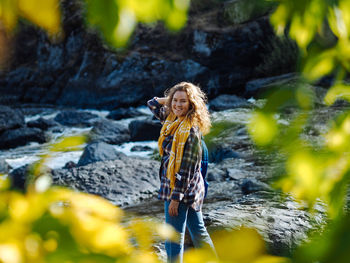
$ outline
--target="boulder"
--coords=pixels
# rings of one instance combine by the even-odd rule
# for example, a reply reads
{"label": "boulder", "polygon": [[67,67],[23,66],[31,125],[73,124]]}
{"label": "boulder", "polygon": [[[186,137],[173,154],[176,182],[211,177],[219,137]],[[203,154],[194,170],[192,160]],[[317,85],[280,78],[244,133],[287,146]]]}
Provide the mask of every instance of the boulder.
{"label": "boulder", "polygon": [[110,144],[121,144],[130,140],[130,136],[128,127],[122,124],[113,122],[108,120],[100,120],[96,122],[95,121],[94,125],[89,134],[90,140],[92,142],[104,142]]}
{"label": "boulder", "polygon": [[254,178],[245,178],[241,183],[241,187],[243,194],[249,194],[260,191],[273,191],[272,187],[265,183],[257,180]]}
{"label": "boulder", "polygon": [[3,131],[10,129],[13,129],[21,127],[25,125],[24,117],[21,113],[20,111],[11,109],[11,108],[6,106],[0,105],[0,133]]}
{"label": "boulder", "polygon": [[7,130],[3,132],[0,136],[0,149],[7,149],[25,145],[30,142],[46,143],[47,139],[43,131],[37,128],[32,128],[22,127],[24,128],[20,128],[12,130]]}
{"label": "boulder", "polygon": [[115,120],[119,120],[127,118],[131,118],[141,116],[145,114],[141,112],[134,108],[130,107],[128,108],[119,108],[110,112],[106,117],[106,118]]}
{"label": "boulder", "polygon": [[239,158],[239,154],[227,146],[217,145],[214,149],[209,152],[209,161],[211,162],[218,163],[225,159],[232,158]]}
{"label": "boulder", "polygon": [[161,128],[161,124],[159,121],[155,121],[148,119],[144,120],[137,120],[133,121],[129,124],[129,128],[131,139],[129,140],[134,141],[143,141],[154,140],[158,140]]}
{"label": "boulder", "polygon": [[134,146],[129,150],[132,152],[148,151],[152,151],[152,148],[148,146],[136,145]]}
{"label": "boulder", "polygon": [[99,195],[111,201],[120,206],[124,206],[136,204],[150,198],[155,198],[159,185],[158,173],[159,167],[159,162],[140,158],[125,157],[121,160],[118,159],[107,161],[91,163],[87,165],[69,169],[59,169],[51,171],[54,184],[67,186],[77,190]]}
{"label": "boulder", "polygon": [[123,153],[119,152],[112,146],[106,143],[102,142],[96,142],[90,144],[86,146],[82,155],[79,160],[77,165],[79,166],[83,166],[93,162],[104,161],[109,160],[122,159],[127,156]]}
{"label": "boulder", "polygon": [[38,128],[45,131],[52,127],[58,126],[60,124],[52,119],[47,119],[40,117],[40,118],[30,121],[27,124],[28,127],[34,128]]}
{"label": "boulder", "polygon": [[66,110],[68,111],[63,111],[57,114],[54,120],[62,125],[68,126],[81,127],[89,127],[93,126],[94,122],[96,122],[99,117],[95,114],[88,112],[73,110]]}
{"label": "boulder", "polygon": [[245,99],[234,95],[223,94],[210,101],[209,106],[210,110],[217,111],[221,111],[229,109],[238,108],[249,108],[253,107],[253,104],[249,102]]}

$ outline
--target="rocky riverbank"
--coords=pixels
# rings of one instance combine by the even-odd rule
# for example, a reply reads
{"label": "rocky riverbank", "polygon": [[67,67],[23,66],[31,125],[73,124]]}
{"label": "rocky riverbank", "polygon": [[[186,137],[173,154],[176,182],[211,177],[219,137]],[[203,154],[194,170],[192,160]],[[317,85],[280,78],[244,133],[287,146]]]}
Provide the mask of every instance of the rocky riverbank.
{"label": "rocky riverbank", "polygon": [[[264,100],[247,100],[240,97],[226,95],[210,101],[209,108],[222,109],[221,111],[211,111],[213,120],[213,131],[222,123],[226,125],[208,143],[211,161],[208,169],[209,191],[203,210],[205,221],[210,231],[222,228],[235,228],[246,226],[256,228],[266,241],[270,252],[277,255],[288,255],[295,245],[306,239],[308,232],[320,228],[325,221],[324,209],[321,203],[316,208],[316,213],[312,215],[302,205],[286,195],[274,189],[269,185],[275,174],[281,167],[281,158],[273,152],[265,151],[254,146],[247,133],[246,126],[253,110],[264,104]],[[53,169],[51,172],[54,184],[67,186],[77,190],[99,195],[122,207],[132,215],[146,217],[154,217],[163,220],[163,204],[156,198],[159,185],[158,178],[159,163],[149,158],[131,157],[116,151],[113,145],[133,141],[140,144],[135,149],[143,147],[143,142],[132,136],[129,129],[139,129],[138,133],[143,135],[145,140],[157,140],[154,130],[159,131],[159,123],[148,116],[142,115],[127,125],[105,117],[111,115],[106,112],[102,118],[99,114],[87,113],[83,116],[84,111],[62,111],[49,119],[39,118],[26,123],[56,123],[47,129],[45,124],[41,129],[44,133],[50,130],[71,126],[91,128],[86,133],[90,139],[84,149],[78,162],[70,162],[60,169]],[[320,99],[314,110],[311,119],[302,136],[315,143],[322,143],[322,135],[328,128],[329,122],[335,115],[348,109],[346,105],[325,107]],[[17,187],[24,188],[27,166],[12,171],[10,175]],[[290,109],[278,117],[280,122],[288,125],[297,109]],[[65,123],[60,122],[60,115],[65,115]],[[159,245],[160,254],[165,252]],[[22,114],[30,111],[22,109]],[[321,91],[323,88],[314,88]],[[22,129],[13,127],[10,129]],[[154,149],[148,149],[150,153]]]}

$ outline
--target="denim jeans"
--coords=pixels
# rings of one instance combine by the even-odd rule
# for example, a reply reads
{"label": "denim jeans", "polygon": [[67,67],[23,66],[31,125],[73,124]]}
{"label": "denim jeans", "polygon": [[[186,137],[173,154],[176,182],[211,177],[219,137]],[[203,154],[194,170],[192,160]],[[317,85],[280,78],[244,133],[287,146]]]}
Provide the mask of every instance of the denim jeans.
{"label": "denim jeans", "polygon": [[178,216],[170,216],[168,210],[170,201],[165,201],[165,221],[174,227],[176,231],[180,233],[180,243],[175,243],[168,241],[165,242],[165,247],[168,259],[168,262],[175,262],[178,258],[180,263],[183,261],[184,240],[185,236],[186,224],[188,229],[193,243],[196,248],[203,246],[210,246],[213,250],[214,254],[215,252],[214,245],[205,227],[201,211],[196,212],[194,209],[182,202],[179,203],[178,212]]}

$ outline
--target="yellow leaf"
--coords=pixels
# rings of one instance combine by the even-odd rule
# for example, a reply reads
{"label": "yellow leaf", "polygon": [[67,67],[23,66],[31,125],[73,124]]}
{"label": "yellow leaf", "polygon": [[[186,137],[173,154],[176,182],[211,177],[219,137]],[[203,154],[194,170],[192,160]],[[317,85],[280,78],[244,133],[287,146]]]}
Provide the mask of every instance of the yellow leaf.
{"label": "yellow leaf", "polygon": [[212,237],[219,259],[225,262],[235,262],[239,263],[244,262],[250,262],[256,259],[260,256],[265,253],[265,245],[263,240],[256,230],[247,228],[243,228],[233,231],[220,231],[213,233]]}
{"label": "yellow leaf", "polygon": [[0,191],[2,191],[7,190],[10,186],[10,181],[8,175],[0,174]]}
{"label": "yellow leaf", "polygon": [[276,10],[270,17],[271,24],[274,25],[276,31],[278,35],[282,35],[286,26],[286,22],[288,18],[289,14],[289,9],[286,4],[281,3]]}
{"label": "yellow leaf", "polygon": [[49,34],[53,35],[59,33],[61,29],[61,23],[60,0],[18,0],[18,6],[19,14],[30,21],[48,31]]}
{"label": "yellow leaf", "polygon": [[335,54],[336,56],[335,50],[331,49],[329,50],[324,52],[320,55],[310,59],[305,66],[303,72],[306,78],[310,80],[315,80],[328,74],[332,71],[335,65]]}
{"label": "yellow leaf", "polygon": [[330,88],[327,93],[324,99],[324,100],[327,105],[331,105],[339,98],[344,99],[348,101],[350,101],[350,87],[349,85],[341,84],[336,84]]}
{"label": "yellow leaf", "polygon": [[23,252],[19,243],[20,242],[10,242],[6,243],[0,243],[0,262],[13,263],[20,263],[24,262],[24,257]]}
{"label": "yellow leaf", "polygon": [[278,129],[276,121],[272,113],[255,112],[252,116],[248,125],[248,130],[251,135],[256,143],[259,145],[266,145],[272,142],[272,141],[278,133]]}
{"label": "yellow leaf", "polygon": [[17,1],[11,0],[2,0],[0,3],[0,19],[4,24],[5,27],[7,31],[9,31],[13,30],[17,22]]}

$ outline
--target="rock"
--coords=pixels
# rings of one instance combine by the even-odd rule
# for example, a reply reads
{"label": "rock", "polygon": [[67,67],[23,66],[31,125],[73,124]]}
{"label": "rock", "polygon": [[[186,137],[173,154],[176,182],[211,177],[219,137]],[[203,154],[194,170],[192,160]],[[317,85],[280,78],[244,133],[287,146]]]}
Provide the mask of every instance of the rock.
{"label": "rock", "polygon": [[225,181],[226,176],[226,172],[214,167],[212,168],[210,164],[209,163],[209,168],[207,173],[207,177],[206,178],[208,182],[220,182]]}
{"label": "rock", "polygon": [[4,159],[0,158],[0,174],[7,174],[11,168],[11,167]]}
{"label": "rock", "polygon": [[68,126],[83,127],[88,127],[93,126],[94,122],[96,122],[98,118],[97,114],[93,114],[88,112],[71,110],[67,110],[57,114],[54,120],[62,125]]}
{"label": "rock", "polygon": [[210,110],[219,111],[236,108],[251,108],[253,105],[245,99],[239,97],[235,95],[231,95],[223,94],[210,101],[209,106]]}
{"label": "rock", "polygon": [[123,153],[119,152],[112,146],[106,143],[102,142],[96,142],[90,144],[86,146],[82,155],[79,160],[77,165],[79,166],[83,166],[94,162],[110,160],[121,159],[127,156]]}
{"label": "rock", "polygon": [[[18,190],[25,191],[30,179],[32,175],[33,167],[30,163],[26,165],[22,166],[13,170],[9,175],[11,182],[11,188],[17,189]],[[47,167],[45,165],[41,167],[41,169],[38,174],[34,176],[39,176],[43,174],[51,174],[51,168]]]}
{"label": "rock", "polygon": [[29,174],[29,165],[25,165],[15,169],[9,174],[9,177],[11,181],[11,187],[19,190],[24,191],[26,187],[26,184],[27,178]]}
{"label": "rock", "polygon": [[47,139],[43,131],[37,128],[32,128],[22,127],[24,128],[20,128],[12,130],[7,130],[0,135],[0,149],[7,149],[25,145],[30,142],[32,142],[45,143]]}
{"label": "rock", "polygon": [[9,107],[1,105],[0,106],[0,133],[3,131],[10,129],[13,129],[21,127],[25,125],[24,116],[18,110],[14,110]]}
{"label": "rock", "polygon": [[153,149],[151,147],[147,146],[136,145],[134,146],[129,150],[132,152],[148,151],[152,151]]}
{"label": "rock", "polygon": [[257,180],[253,178],[245,178],[241,183],[241,187],[243,194],[250,194],[259,191],[272,191],[272,187],[271,187],[267,184]]}
{"label": "rock", "polygon": [[121,144],[130,140],[130,136],[128,127],[122,124],[113,122],[108,120],[102,120],[95,122],[95,123],[89,134],[90,140],[92,142],[104,142],[110,144]]}
{"label": "rock", "polygon": [[239,158],[239,154],[231,149],[221,145],[217,145],[214,149],[209,152],[209,161],[211,162],[218,163],[225,159],[232,158]]}
{"label": "rock", "polygon": [[135,108],[130,107],[128,108],[119,108],[110,112],[106,117],[106,118],[116,120],[120,120],[125,118],[129,118],[138,117],[143,115],[145,114],[141,112],[135,109]]}
{"label": "rock", "polygon": [[27,124],[28,127],[34,128],[38,128],[45,131],[49,129],[50,128],[55,127],[59,125],[59,123],[58,123],[52,119],[46,119],[41,117],[35,120],[29,121]]}
{"label": "rock", "polygon": [[155,198],[159,185],[158,173],[159,167],[159,162],[138,158],[125,157],[121,160],[115,160],[92,163],[87,165],[69,169],[59,169],[51,171],[54,184],[67,186],[77,190],[99,195],[111,201],[120,206],[136,204],[151,198]]}
{"label": "rock", "polygon": [[285,74],[277,76],[271,77],[252,80],[247,82],[246,85],[244,95],[246,97],[257,96],[262,95],[268,91],[274,88],[279,87],[290,87],[294,88],[297,82],[300,81],[300,77],[297,74],[293,73],[287,73],[289,74]]}
{"label": "rock", "polygon": [[65,169],[69,169],[72,168],[77,167],[77,164],[75,162],[71,161],[70,161],[66,163],[63,168]]}
{"label": "rock", "polygon": [[147,119],[145,120],[137,120],[133,121],[129,124],[129,128],[131,139],[129,140],[134,141],[141,141],[154,140],[158,140],[161,128],[161,123],[158,121],[154,121]]}

